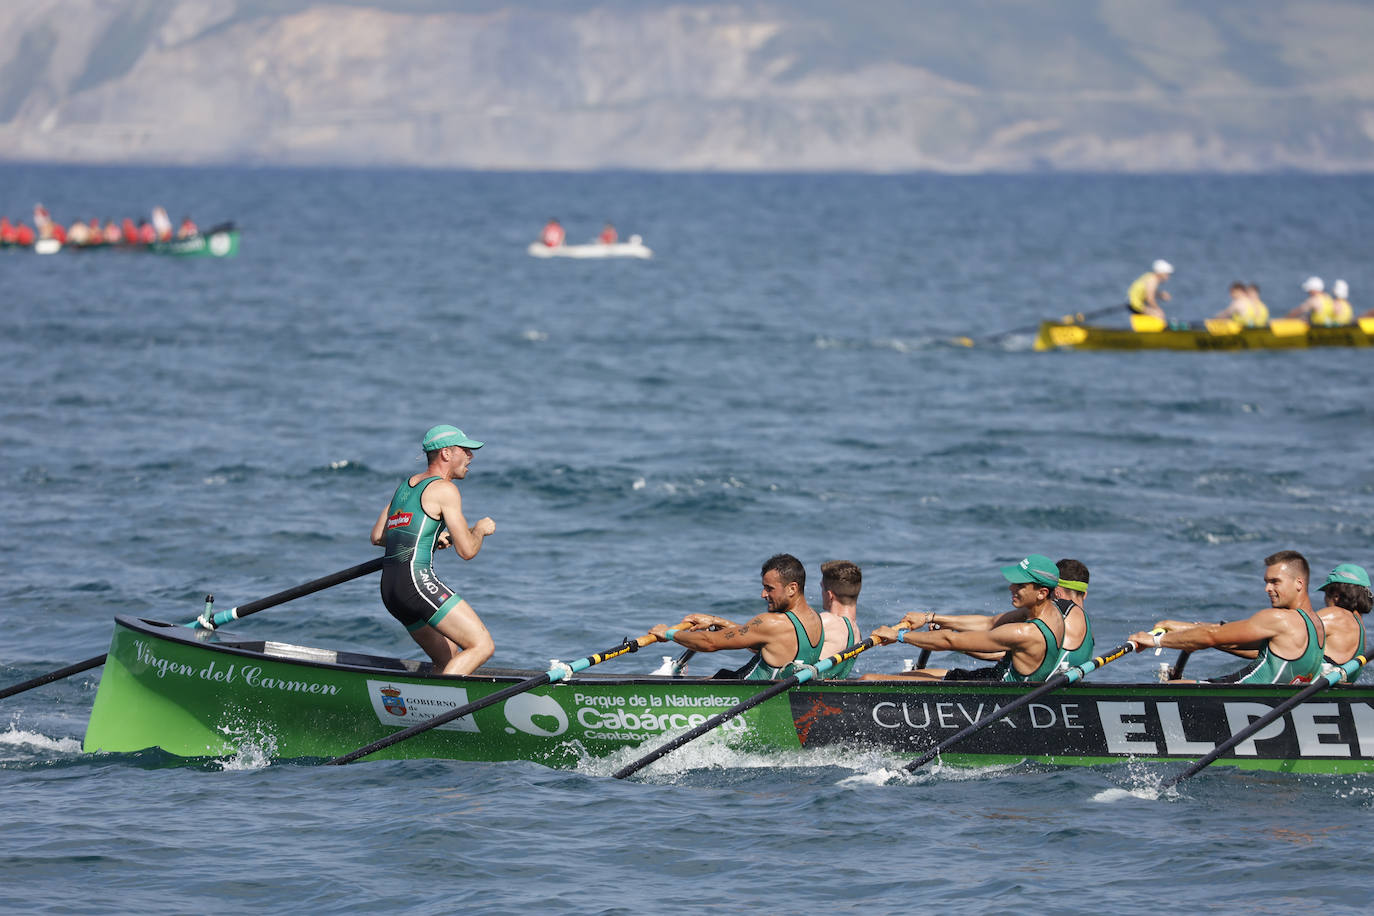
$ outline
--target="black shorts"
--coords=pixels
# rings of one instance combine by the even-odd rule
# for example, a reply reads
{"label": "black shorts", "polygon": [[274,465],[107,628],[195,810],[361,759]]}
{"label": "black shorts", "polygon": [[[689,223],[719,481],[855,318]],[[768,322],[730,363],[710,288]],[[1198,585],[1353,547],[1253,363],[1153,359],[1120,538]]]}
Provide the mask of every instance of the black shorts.
{"label": "black shorts", "polygon": [[413,569],[405,563],[383,565],[380,589],[381,598],[389,613],[406,627],[408,632],[413,632],[423,627],[436,625],[462,600],[460,596],[440,580],[432,569],[424,567]]}
{"label": "black shorts", "polygon": [[997,665],[974,669],[948,669],[941,680],[958,681],[1002,680],[1004,669]]}

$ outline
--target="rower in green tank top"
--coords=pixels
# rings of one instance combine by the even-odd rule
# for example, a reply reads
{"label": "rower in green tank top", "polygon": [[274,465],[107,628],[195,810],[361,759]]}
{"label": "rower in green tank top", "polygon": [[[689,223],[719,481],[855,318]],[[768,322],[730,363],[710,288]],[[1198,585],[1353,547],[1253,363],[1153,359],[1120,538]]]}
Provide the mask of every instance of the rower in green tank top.
{"label": "rower in green tank top", "polygon": [[751,680],[774,680],[788,677],[805,665],[814,665],[819,661],[823,637],[823,625],[819,615],[807,603],[804,596],[805,571],[800,561],[788,554],[778,554],[766,561],[761,568],[762,594],[768,609],[742,625],[718,616],[699,613],[689,614],[672,627],[661,623],[649,631],[663,641],[672,641],[700,653],[734,649],[748,649],[755,653],[754,658],[733,675]]}
{"label": "rower in green tank top", "polygon": [[[932,612],[909,612],[899,626],[908,630],[902,641],[923,649],[964,652],[982,658],[1001,658],[997,665],[969,672],[957,669],[924,668],[893,674],[865,674],[863,680],[919,679],[933,680],[991,679],[1024,682],[1045,680],[1058,666],[1065,629],[1064,615],[1052,598],[1060,578],[1057,566],[1042,554],[1033,554],[1014,565],[999,569],[1008,583],[1013,610],[1004,615],[945,615]],[[897,641],[898,629],[884,626],[875,630],[871,636],[884,644]],[[920,627],[932,627],[924,633]]]}
{"label": "rower in green tank top", "polygon": [[[855,646],[861,641],[857,625],[857,600],[862,586],[862,575],[859,567],[850,561],[829,561],[821,564],[821,596],[822,610],[820,615],[826,636],[820,653],[823,660]],[[829,670],[825,676],[829,679],[844,679],[850,677],[857,658],[851,658]]]}
{"label": "rower in green tank top", "polygon": [[454,481],[465,479],[475,451],[484,445],[453,426],[439,425],[427,431],[421,442],[427,461],[426,470],[401,481],[370,532],[372,544],[385,547],[380,590],[383,603],[431,659],[435,672],[452,675],[470,674],[493,654],[495,644],[470,604],[439,578],[433,566],[434,551],[451,545],[464,561],[476,557],[486,537],[495,532],[494,520],[486,516],[469,528],[463,513],[461,495]]}
{"label": "rower in green tank top", "polygon": [[1029,623],[1039,630],[1044,643],[1043,656],[1039,665],[1031,673],[1023,674],[1017,670],[1013,664],[1005,667],[1002,681],[1016,683],[1044,682],[1058,669],[1058,662],[1063,653],[1055,634],[1042,619],[1031,619]]}
{"label": "rower in green tank top", "polygon": [[1264,583],[1271,606],[1243,620],[1213,624],[1167,620],[1158,621],[1151,630],[1164,629],[1164,634],[1141,631],[1129,637],[1136,645],[1192,650],[1216,648],[1254,661],[1243,669],[1206,681],[1212,683],[1282,684],[1307,683],[1320,674],[1326,635],[1322,620],[1312,609],[1308,595],[1309,564],[1298,551],[1284,550],[1265,558]]}
{"label": "rower in green tank top", "polygon": [[1075,559],[1065,557],[1056,564],[1060,578],[1054,592],[1055,602],[1065,617],[1065,630],[1059,667],[1061,671],[1071,667],[1080,667],[1092,659],[1095,645],[1091,622],[1085,610],[1086,593],[1089,579],[1089,571],[1085,564]]}
{"label": "rower in green tank top", "polygon": [[[1367,647],[1364,619],[1374,605],[1369,576],[1364,568],[1356,564],[1340,564],[1331,571],[1320,590],[1325,596],[1325,606],[1317,612],[1326,631],[1323,674],[1359,656],[1366,657]],[[1353,677],[1342,672],[1342,680],[1352,682],[1359,678],[1359,670]]]}

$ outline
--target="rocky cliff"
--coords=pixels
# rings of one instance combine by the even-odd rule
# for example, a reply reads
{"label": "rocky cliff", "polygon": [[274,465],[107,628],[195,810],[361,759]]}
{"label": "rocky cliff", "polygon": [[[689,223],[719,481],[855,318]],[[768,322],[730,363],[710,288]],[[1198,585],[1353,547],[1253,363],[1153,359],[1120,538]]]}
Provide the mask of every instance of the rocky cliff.
{"label": "rocky cliff", "polygon": [[396,2],[319,4],[293,0],[49,0],[0,6],[0,158],[45,161],[408,165],[494,169],[837,170],[1368,170],[1374,167],[1374,5],[1346,0],[1068,0],[1050,5],[1011,0],[858,0],[850,4],[805,0],[786,3],[652,2]]}

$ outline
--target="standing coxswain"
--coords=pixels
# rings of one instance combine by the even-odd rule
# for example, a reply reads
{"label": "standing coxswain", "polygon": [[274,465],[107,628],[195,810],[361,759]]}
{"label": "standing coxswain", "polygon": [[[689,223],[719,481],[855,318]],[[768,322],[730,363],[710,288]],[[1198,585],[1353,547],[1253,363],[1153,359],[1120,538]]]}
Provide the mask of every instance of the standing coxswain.
{"label": "standing coxswain", "polygon": [[384,605],[432,659],[436,672],[451,675],[469,674],[490,658],[495,648],[490,635],[471,605],[440,579],[432,566],[433,551],[452,545],[463,560],[475,558],[485,538],[495,532],[494,520],[485,516],[469,528],[463,513],[461,495],[453,480],[465,478],[475,450],[484,445],[451,425],[438,425],[427,431],[422,441],[428,468],[400,483],[370,532],[372,543],[386,548],[382,571],[381,594]]}

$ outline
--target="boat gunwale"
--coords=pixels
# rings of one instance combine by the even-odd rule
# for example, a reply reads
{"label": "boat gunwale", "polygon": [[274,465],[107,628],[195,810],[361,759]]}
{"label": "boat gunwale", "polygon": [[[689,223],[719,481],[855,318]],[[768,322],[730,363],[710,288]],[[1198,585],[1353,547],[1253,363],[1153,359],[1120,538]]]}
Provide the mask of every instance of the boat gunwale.
{"label": "boat gunwale", "polygon": [[[116,615],[115,623],[131,631],[174,643],[259,660],[351,673],[406,678],[442,684],[518,682],[542,674],[544,670],[480,668],[471,675],[433,674],[429,662],[419,662],[419,671],[404,667],[407,660],[340,650],[324,650],[307,646],[294,647],[314,651],[329,651],[344,657],[394,663],[396,667],[371,666],[352,662],[329,662],[288,655],[275,655],[246,646],[273,644],[292,646],[275,640],[238,640],[234,643],[209,642],[209,632],[173,623],[128,615]],[[1062,688],[1080,695],[1086,691],[1137,694],[1145,696],[1201,694],[1258,696],[1286,698],[1309,685],[1211,683],[1113,682],[1084,680]],[[977,695],[987,694],[1016,695],[1041,686],[981,680],[919,682],[909,678],[893,678],[889,680],[831,679],[806,682],[792,689],[803,694],[831,687],[874,689],[880,692],[938,693],[942,690]],[[622,675],[598,672],[579,672],[562,684],[594,682],[606,686],[639,685],[665,685],[737,687],[750,684],[762,686],[763,682],[734,678],[698,677],[674,677],[648,674]],[[1352,698],[1363,698],[1374,701],[1374,685],[1341,684],[1332,689]]]}

